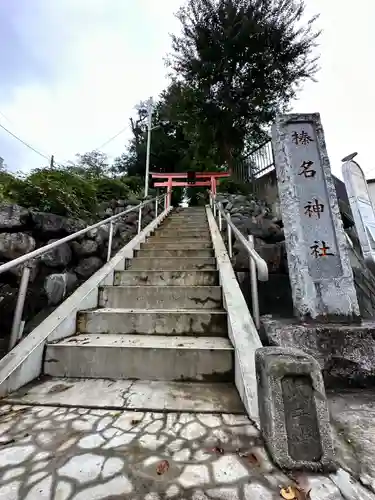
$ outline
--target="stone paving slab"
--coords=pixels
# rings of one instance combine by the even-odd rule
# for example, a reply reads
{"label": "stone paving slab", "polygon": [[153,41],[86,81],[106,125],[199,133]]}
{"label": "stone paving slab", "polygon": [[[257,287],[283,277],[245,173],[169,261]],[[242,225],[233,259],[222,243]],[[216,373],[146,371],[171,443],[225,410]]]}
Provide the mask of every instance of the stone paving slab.
{"label": "stone paving slab", "polygon": [[[258,432],[244,415],[210,415],[206,414],[137,412],[12,405],[2,405],[0,409],[0,500],[95,500],[104,499],[157,500],[171,499],[180,500],[272,500],[280,498],[280,488],[292,484],[291,479],[281,473],[270,463],[264,450]],[[301,486],[310,490],[310,500],[370,500],[369,492],[357,484],[342,470],[331,478],[313,475],[298,477]],[[338,485],[344,484],[351,496],[342,495]]]}
{"label": "stone paving slab", "polygon": [[196,383],[136,380],[86,379],[41,377],[42,378],[27,385],[8,396],[5,400],[12,404],[23,404],[96,408],[124,410],[142,410],[188,412],[211,413],[228,413],[228,407],[231,413],[243,414],[245,411],[237,391],[232,383]]}

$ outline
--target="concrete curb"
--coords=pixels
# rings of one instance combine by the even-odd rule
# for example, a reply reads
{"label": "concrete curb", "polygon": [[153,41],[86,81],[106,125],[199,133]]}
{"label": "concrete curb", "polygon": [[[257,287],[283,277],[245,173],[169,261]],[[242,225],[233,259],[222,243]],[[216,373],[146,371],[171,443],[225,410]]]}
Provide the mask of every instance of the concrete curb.
{"label": "concrete curb", "polygon": [[207,206],[206,211],[218,268],[223,295],[224,308],[226,309],[228,321],[228,334],[235,350],[235,384],[250,419],[259,427],[260,422],[259,417],[257,383],[255,364],[255,351],[262,346],[258,333],[235,275],[230,259],[228,255],[222,238],[212,213],[211,209]]}

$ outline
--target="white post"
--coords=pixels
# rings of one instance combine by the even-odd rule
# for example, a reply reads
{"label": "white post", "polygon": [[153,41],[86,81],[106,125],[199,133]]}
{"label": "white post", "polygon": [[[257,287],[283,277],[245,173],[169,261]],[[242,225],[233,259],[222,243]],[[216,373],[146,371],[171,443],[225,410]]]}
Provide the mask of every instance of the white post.
{"label": "white post", "polygon": [[221,233],[222,231],[222,215],[220,210],[220,206],[218,212],[220,213],[218,214],[219,218],[219,229]]}
{"label": "white post", "polygon": [[[256,328],[259,330],[260,326],[260,319],[259,302],[258,295],[257,278],[257,274],[256,265],[253,259],[249,255],[249,267],[251,287],[251,293],[252,303],[253,317]],[[248,235],[249,245],[254,249],[254,238],[252,235]]]}
{"label": "white post", "polygon": [[147,112],[148,110],[148,120],[147,125],[148,129],[147,134],[147,143],[146,160],[145,183],[144,193],[145,199],[148,195],[149,183],[149,174],[150,158],[151,138],[152,118],[153,104],[153,100],[151,96],[148,102]]}
{"label": "white post", "polygon": [[164,211],[166,210],[167,206],[167,194],[165,194],[164,197]]}
{"label": "white post", "polygon": [[[228,250],[229,256],[232,260],[233,255],[232,242],[232,229],[228,222],[227,226],[228,242]],[[227,215],[227,216],[229,220],[231,220],[231,216],[229,212]]]}
{"label": "white post", "polygon": [[158,198],[156,198],[155,203],[155,220],[158,216]]}
{"label": "white post", "polygon": [[108,263],[111,258],[112,248],[113,234],[113,230],[114,230],[113,226],[113,222],[111,220],[110,224],[110,228],[108,246],[107,257],[107,261]]}
{"label": "white post", "polygon": [[138,225],[138,235],[141,231],[142,217],[142,206],[139,207]]}
{"label": "white post", "polygon": [[19,338],[21,329],[22,322],[22,318],[27,291],[30,274],[30,269],[26,264],[23,269],[19,289],[15,311],[13,321],[11,332],[9,347],[9,351],[14,347],[16,343]]}

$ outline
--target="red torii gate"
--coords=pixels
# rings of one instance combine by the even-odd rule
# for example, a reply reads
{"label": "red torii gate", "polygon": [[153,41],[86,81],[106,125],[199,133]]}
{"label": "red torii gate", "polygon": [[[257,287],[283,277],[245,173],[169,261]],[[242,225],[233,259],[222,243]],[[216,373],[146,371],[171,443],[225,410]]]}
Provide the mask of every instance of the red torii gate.
{"label": "red torii gate", "polygon": [[192,172],[194,178],[190,181],[192,182],[186,181],[173,180],[173,178],[180,179],[189,179],[189,173],[151,173],[151,177],[154,179],[167,179],[162,182],[154,182],[154,187],[166,187],[168,192],[167,201],[167,207],[169,207],[171,202],[171,194],[173,186],[180,187],[202,187],[206,186],[211,188],[211,192],[216,195],[217,179],[230,177],[231,173],[229,172]]}

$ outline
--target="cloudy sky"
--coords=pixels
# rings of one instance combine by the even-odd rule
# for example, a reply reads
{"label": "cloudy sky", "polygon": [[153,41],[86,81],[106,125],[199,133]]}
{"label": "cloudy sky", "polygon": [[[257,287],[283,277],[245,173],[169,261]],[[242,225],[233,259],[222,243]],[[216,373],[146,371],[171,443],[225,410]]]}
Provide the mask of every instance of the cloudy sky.
{"label": "cloudy sky", "polygon": [[[156,97],[166,84],[166,70],[162,59],[170,48],[169,32],[177,32],[178,24],[173,15],[182,2],[178,0],[31,0],[0,0],[0,123],[47,156],[54,154],[59,162],[74,158],[75,153],[88,151],[98,147],[127,125],[135,104],[151,95]],[[306,0],[309,14],[320,13],[319,25],[324,31],[320,42],[321,66],[317,83],[307,83],[294,106],[295,112],[321,112],[333,171],[337,174],[341,171],[341,158],[354,151],[359,151],[358,160],[370,178],[375,176],[375,162],[372,155],[375,75],[373,60],[373,22],[375,18],[375,2],[371,0],[357,0],[355,10],[352,3],[339,0]],[[45,160],[0,129],[0,155],[12,170],[27,170],[44,164]],[[112,158],[122,152],[130,133],[126,132],[103,149]]]}

